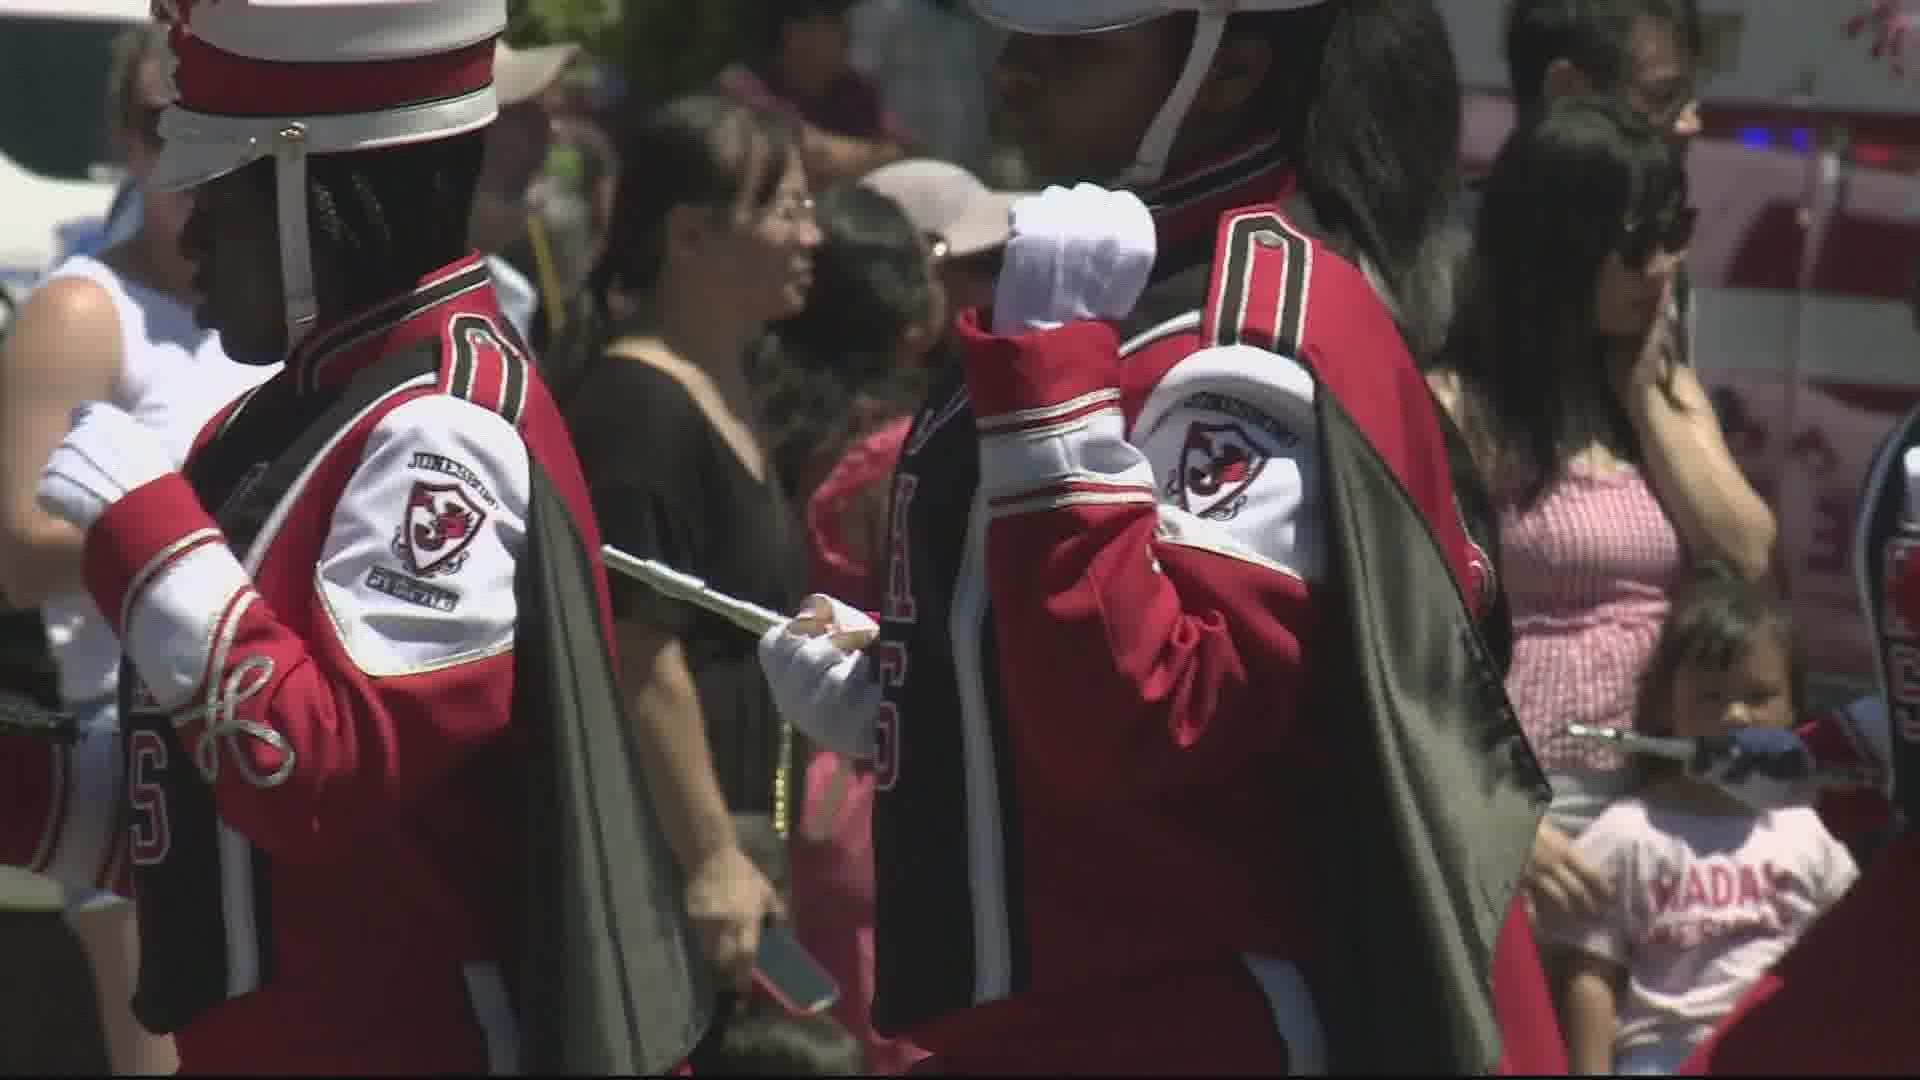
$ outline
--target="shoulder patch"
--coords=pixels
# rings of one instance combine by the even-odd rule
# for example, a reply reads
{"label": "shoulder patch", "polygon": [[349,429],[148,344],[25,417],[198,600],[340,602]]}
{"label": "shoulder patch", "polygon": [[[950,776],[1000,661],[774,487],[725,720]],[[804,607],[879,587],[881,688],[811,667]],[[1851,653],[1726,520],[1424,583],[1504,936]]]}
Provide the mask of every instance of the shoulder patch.
{"label": "shoulder patch", "polygon": [[465,564],[469,548],[489,514],[461,483],[436,483],[416,479],[411,487],[403,519],[392,540],[392,552],[414,576],[424,578],[453,574]]}
{"label": "shoulder patch", "polygon": [[1165,497],[1179,508],[1200,517],[1222,521],[1235,519],[1248,498],[1245,494],[1274,456],[1294,452],[1303,438],[1271,414],[1237,398],[1206,390],[1188,396],[1182,403],[1182,409],[1211,414],[1208,418],[1191,420],[1186,427],[1177,466],[1167,475]]}
{"label": "shoulder patch", "polygon": [[524,413],[528,390],[528,361],[525,351],[489,317],[471,312],[454,315],[447,324],[447,358],[442,373],[440,390],[495,412],[518,428]]}
{"label": "shoulder patch", "polygon": [[1314,249],[1310,238],[1275,209],[1262,207],[1231,213],[1222,218],[1207,303],[1203,313],[1203,343],[1212,346],[1243,344],[1295,356],[1304,337]]}

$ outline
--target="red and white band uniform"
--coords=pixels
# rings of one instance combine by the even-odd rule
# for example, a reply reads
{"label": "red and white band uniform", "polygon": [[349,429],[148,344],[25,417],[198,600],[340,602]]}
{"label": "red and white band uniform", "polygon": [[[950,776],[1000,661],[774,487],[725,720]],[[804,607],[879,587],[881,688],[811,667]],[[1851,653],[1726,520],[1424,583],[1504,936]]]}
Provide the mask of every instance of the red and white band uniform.
{"label": "red and white band uniform", "polygon": [[[1154,212],[1161,263],[1126,329],[1088,320],[1011,336],[990,335],[971,312],[959,324],[963,372],[934,390],[908,439],[894,484],[886,601],[873,654],[882,687],[876,743],[877,1025],[935,1053],[927,1068],[961,1072],[1317,1071],[1326,1065],[1310,987],[1347,944],[1325,941],[1310,872],[1324,824],[1314,813],[1329,777],[1314,729],[1342,719],[1311,710],[1315,586],[1322,578],[1328,524],[1317,483],[1315,394],[1335,393],[1422,511],[1467,597],[1479,597],[1473,551],[1457,515],[1433,400],[1367,277],[1283,210],[1294,186],[1274,147],[1265,144],[1142,193]],[[1523,910],[1516,900],[1498,942],[1493,988],[1509,1073],[1563,1072],[1565,1059]]]}

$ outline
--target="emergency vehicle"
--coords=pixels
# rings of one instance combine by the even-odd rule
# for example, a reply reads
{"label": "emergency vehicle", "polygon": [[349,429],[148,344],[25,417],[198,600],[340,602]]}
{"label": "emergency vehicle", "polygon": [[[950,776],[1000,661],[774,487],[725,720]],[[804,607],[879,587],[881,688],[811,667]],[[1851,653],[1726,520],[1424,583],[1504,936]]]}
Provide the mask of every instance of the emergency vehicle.
{"label": "emergency vehicle", "polygon": [[[1733,452],[1779,519],[1778,573],[1792,604],[1807,667],[1820,697],[1849,697],[1874,687],[1873,662],[1852,569],[1854,511],[1870,453],[1893,421],[1920,399],[1920,335],[1905,301],[1920,258],[1920,73],[1897,76],[1887,61],[1870,57],[1871,41],[1847,32],[1862,4],[1824,0],[1702,0],[1709,49],[1701,84],[1705,129],[1689,154],[1690,185],[1700,218],[1688,262],[1694,292],[1693,355],[1711,389]],[[1513,121],[1502,48],[1506,5],[1489,0],[1439,0],[1453,35],[1467,102],[1463,154],[1470,173],[1486,169]]]}

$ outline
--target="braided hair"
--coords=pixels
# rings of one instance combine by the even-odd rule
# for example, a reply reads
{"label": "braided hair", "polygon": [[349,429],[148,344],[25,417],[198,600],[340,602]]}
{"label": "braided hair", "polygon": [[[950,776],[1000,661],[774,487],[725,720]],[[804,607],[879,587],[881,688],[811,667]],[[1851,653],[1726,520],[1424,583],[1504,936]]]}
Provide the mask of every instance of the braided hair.
{"label": "braided hair", "polygon": [[[407,145],[337,154],[315,154],[307,160],[307,199],[316,273],[328,273],[334,300],[350,311],[411,291],[423,277],[469,253],[469,218],[484,147],[485,132],[479,131]],[[271,191],[276,179],[271,158],[249,164],[253,181]]]}

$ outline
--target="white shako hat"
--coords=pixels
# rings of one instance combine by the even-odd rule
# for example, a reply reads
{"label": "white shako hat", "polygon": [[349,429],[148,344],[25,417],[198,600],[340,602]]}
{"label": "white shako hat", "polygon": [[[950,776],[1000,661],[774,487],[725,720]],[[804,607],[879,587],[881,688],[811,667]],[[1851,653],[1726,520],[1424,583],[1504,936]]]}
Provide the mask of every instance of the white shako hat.
{"label": "white shako hat", "polygon": [[153,0],[153,17],[167,25],[175,100],[161,118],[163,147],[148,185],[160,191],[199,185],[268,156],[275,158],[279,242],[290,348],[312,330],[316,313],[310,250],[305,165],[307,155],[371,150],[444,138],[484,128],[498,113],[493,78],[496,40],[507,24],[505,0]]}
{"label": "white shako hat", "polygon": [[1218,50],[1228,18],[1235,13],[1293,10],[1339,0],[971,0],[974,10],[989,23],[1017,33],[1033,35],[1081,35],[1121,29],[1167,15],[1185,12],[1197,14],[1196,33],[1182,72],[1162,108],[1148,128],[1132,165],[1118,180],[1135,185],[1148,185],[1162,178],[1173,141]]}

